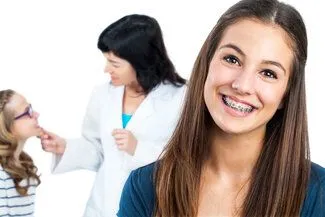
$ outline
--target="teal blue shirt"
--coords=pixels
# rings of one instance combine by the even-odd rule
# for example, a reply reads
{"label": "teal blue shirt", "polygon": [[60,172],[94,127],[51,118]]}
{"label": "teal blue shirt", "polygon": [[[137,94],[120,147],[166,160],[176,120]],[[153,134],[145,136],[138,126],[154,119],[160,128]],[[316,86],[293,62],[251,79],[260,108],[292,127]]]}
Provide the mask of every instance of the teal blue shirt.
{"label": "teal blue shirt", "polygon": [[123,128],[125,128],[127,124],[130,120],[132,116],[133,115],[128,114],[124,114],[123,112],[122,116],[122,120]]}
{"label": "teal blue shirt", "polygon": [[[155,193],[154,187],[153,178],[155,163],[153,163],[133,171],[126,182],[121,197],[119,210],[117,214],[118,217],[152,217],[155,204]],[[301,217],[325,217],[325,169],[320,166],[316,164],[312,163],[311,170],[311,174],[306,196],[301,212]]]}

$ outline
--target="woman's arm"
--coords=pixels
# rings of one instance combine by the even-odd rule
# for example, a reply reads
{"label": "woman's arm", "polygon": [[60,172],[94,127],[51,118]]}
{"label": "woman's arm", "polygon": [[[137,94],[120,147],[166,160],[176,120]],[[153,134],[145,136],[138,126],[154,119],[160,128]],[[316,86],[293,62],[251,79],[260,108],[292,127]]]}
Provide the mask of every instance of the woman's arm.
{"label": "woman's arm", "polygon": [[[77,169],[87,169],[97,171],[103,160],[103,153],[100,136],[100,126],[99,122],[100,106],[100,97],[99,88],[95,88],[90,98],[84,118],[82,129],[82,137],[77,139],[70,139],[66,140],[52,133],[45,131],[45,135],[42,136],[42,141],[43,149],[46,151],[52,152],[54,160],[53,161],[52,169],[54,173],[60,173],[69,171]],[[44,143],[51,144],[45,147]]]}

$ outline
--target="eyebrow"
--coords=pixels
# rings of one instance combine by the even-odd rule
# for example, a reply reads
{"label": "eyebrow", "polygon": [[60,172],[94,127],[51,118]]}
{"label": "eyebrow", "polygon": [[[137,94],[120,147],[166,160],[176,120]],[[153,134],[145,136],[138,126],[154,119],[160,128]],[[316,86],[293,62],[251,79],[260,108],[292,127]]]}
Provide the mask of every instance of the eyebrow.
{"label": "eyebrow", "polygon": [[109,61],[115,64],[120,64],[120,62],[113,60],[109,58],[107,58],[108,60]]}
{"label": "eyebrow", "polygon": [[229,48],[233,49],[243,56],[246,56],[244,52],[237,46],[233,44],[229,43],[229,44],[224,45],[219,48],[219,50],[223,49],[224,48]]}
{"label": "eyebrow", "polygon": [[22,113],[24,113],[28,111],[29,107],[29,105],[27,105],[23,111]]}
{"label": "eyebrow", "polygon": [[[20,116],[22,114],[27,112],[29,108],[29,106],[26,106],[24,110],[21,112],[18,113],[20,114],[16,114]],[[17,112],[18,111],[14,112],[17,113]]]}
{"label": "eyebrow", "polygon": [[279,62],[267,60],[265,60],[261,63],[268,64],[269,64],[279,67],[277,68],[281,68],[284,72],[286,75],[286,70],[285,69]]}
{"label": "eyebrow", "polygon": [[[229,44],[224,45],[219,48],[219,50],[220,50],[224,48],[228,48],[233,49],[243,56],[245,57],[246,56],[244,52],[237,46],[233,44],[229,43]],[[265,64],[270,64],[282,69],[284,72],[285,74],[286,72],[286,71],[284,67],[279,62],[268,60],[263,60],[262,63]]]}

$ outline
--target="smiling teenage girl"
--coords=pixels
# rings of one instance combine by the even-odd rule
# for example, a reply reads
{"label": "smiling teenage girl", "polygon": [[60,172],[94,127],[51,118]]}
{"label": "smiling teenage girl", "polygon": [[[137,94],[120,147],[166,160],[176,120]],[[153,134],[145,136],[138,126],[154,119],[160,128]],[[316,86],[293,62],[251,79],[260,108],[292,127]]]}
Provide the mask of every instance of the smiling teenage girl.
{"label": "smiling teenage girl", "polygon": [[325,169],[309,161],[309,153],[305,91],[305,67],[307,56],[307,38],[305,26],[299,13],[292,7],[274,0],[243,0],[233,6],[223,14],[205,42],[198,56],[190,79],[188,93],[179,123],[164,153],[158,162],[132,172],[125,185],[120,204],[119,216],[154,216],[158,217],[181,216],[241,216],[257,217],[266,216],[270,217],[287,216],[325,216]]}

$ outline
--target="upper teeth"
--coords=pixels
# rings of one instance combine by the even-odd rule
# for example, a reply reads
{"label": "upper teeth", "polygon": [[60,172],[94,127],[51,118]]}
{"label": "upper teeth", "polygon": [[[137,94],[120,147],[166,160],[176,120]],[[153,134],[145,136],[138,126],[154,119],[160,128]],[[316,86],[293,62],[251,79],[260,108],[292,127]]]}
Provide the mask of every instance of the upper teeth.
{"label": "upper teeth", "polygon": [[251,112],[253,109],[253,107],[249,105],[238,102],[235,101],[226,96],[223,96],[224,101],[228,106],[241,112]]}

